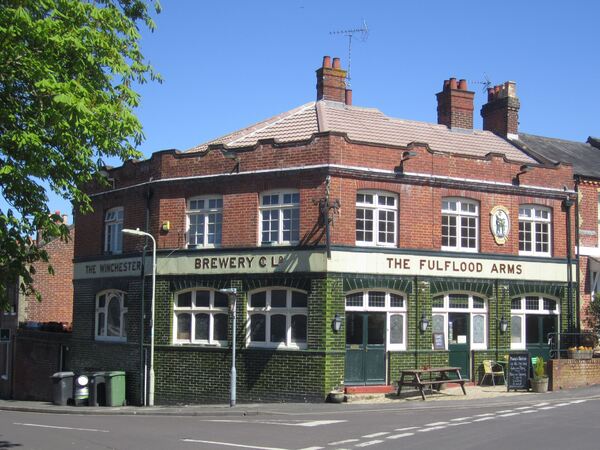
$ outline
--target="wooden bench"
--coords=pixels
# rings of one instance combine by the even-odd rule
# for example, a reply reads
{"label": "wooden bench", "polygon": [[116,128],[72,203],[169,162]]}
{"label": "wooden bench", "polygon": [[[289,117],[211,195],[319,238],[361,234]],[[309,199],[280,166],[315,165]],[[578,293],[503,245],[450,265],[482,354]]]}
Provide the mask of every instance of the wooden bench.
{"label": "wooden bench", "polygon": [[[397,395],[400,395],[403,386],[411,386],[417,388],[421,395],[423,400],[427,400],[424,393],[425,386],[439,390],[442,385],[450,383],[455,383],[460,384],[462,390],[465,396],[466,392],[464,385],[468,380],[462,378],[460,374],[460,368],[456,367],[439,367],[437,368],[413,369],[401,370],[401,376],[398,382],[398,388]],[[423,376],[428,377],[428,379],[422,379]],[[405,377],[410,379],[405,381]]]}

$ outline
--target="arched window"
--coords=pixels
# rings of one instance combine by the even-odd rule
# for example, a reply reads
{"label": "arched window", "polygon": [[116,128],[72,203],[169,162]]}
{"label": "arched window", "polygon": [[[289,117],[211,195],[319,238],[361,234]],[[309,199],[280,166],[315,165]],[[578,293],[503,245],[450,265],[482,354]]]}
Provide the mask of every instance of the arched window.
{"label": "arched window", "polygon": [[307,348],[307,331],[308,297],[306,292],[290,288],[272,287],[273,288],[262,289],[250,292],[248,298],[248,323],[247,346],[255,346],[286,348]]}
{"label": "arched window", "polygon": [[[406,297],[403,293],[381,290],[351,292],[346,295],[346,315],[347,321],[357,319],[353,316],[353,312],[363,312],[384,313],[386,326],[385,332],[386,336],[386,348],[389,350],[406,350],[407,331],[407,301]],[[379,323],[373,320],[373,324]]]}
{"label": "arched window", "polygon": [[444,198],[442,201],[442,227],[441,231],[442,243],[442,250],[473,252],[478,251],[479,219],[479,204],[475,201],[463,198]]}
{"label": "arched window", "polygon": [[211,289],[196,289],[183,291],[175,294],[173,342],[180,344],[200,344],[220,346],[226,346],[228,342],[228,325],[229,321],[228,298],[226,294]]}
{"label": "arched window", "polygon": [[432,301],[432,333],[444,333],[446,346],[450,343],[463,344],[469,344],[470,350],[487,349],[488,316],[487,303],[484,298],[466,293],[449,293],[444,295],[435,296]]}
{"label": "arched window", "polygon": [[95,323],[96,321],[95,334],[97,340],[126,341],[126,316],[127,312],[125,292],[117,290],[107,290],[99,293],[96,298]]}

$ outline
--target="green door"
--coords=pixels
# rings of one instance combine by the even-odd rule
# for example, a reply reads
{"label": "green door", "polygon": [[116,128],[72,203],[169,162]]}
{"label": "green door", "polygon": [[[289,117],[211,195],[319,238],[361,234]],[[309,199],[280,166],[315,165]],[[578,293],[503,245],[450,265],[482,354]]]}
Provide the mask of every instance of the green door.
{"label": "green door", "polygon": [[345,370],[345,385],[354,385],[385,384],[385,343],[386,317],[385,313],[355,312],[346,312],[346,347]]}
{"label": "green door", "polygon": [[526,314],[526,348],[530,353],[531,357],[541,356],[547,361],[550,357],[550,347],[548,343],[548,334],[553,333],[557,331],[557,316],[553,315],[546,315]]}
{"label": "green door", "polygon": [[448,313],[448,338],[449,360],[450,366],[459,367],[463,378],[470,378],[470,344],[469,321],[469,313]]}

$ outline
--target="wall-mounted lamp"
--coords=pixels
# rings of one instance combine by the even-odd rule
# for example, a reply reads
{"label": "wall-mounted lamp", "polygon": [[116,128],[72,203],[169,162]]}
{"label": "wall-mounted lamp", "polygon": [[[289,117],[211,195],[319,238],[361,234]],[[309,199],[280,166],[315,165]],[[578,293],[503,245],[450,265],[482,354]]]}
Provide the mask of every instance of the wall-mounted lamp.
{"label": "wall-mounted lamp", "polygon": [[427,330],[429,325],[429,321],[426,316],[425,313],[423,313],[420,320],[419,325],[420,331],[423,333]]}
{"label": "wall-mounted lamp", "polygon": [[336,313],[331,323],[332,329],[336,333],[340,331],[342,326],[342,319],[340,315]]}
{"label": "wall-mounted lamp", "polygon": [[520,176],[533,170],[536,167],[529,165],[522,165],[519,172],[517,173],[513,179],[513,184],[518,186],[519,184],[520,186]]}
{"label": "wall-mounted lamp", "polygon": [[499,326],[501,333],[505,334],[508,329],[508,323],[507,319],[503,316],[502,316],[499,322]]}
{"label": "wall-mounted lamp", "polygon": [[414,157],[418,156],[418,153],[414,151],[404,151],[403,154],[398,166],[394,168],[394,172],[397,174],[402,174],[404,171],[404,162]]}

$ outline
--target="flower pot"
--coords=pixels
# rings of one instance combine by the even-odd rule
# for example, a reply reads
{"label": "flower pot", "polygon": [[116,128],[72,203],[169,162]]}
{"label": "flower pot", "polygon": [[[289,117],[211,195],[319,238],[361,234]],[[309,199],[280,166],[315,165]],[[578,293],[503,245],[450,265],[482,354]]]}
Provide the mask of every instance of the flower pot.
{"label": "flower pot", "polygon": [[593,350],[568,350],[568,358],[571,359],[591,359],[593,356]]}
{"label": "flower pot", "polygon": [[328,401],[331,403],[342,403],[345,399],[345,393],[343,392],[330,392],[328,396]]}
{"label": "flower pot", "polygon": [[548,391],[548,379],[549,378],[546,377],[542,378],[534,378],[530,380],[531,385],[533,392],[540,393],[544,393]]}

